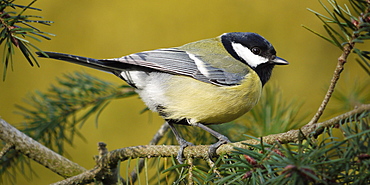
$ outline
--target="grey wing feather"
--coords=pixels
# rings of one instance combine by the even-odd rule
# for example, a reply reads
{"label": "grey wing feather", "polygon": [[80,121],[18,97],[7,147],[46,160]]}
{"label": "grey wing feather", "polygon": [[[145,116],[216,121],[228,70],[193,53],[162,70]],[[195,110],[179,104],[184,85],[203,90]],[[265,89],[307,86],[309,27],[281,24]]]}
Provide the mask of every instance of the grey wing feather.
{"label": "grey wing feather", "polygon": [[109,59],[100,61],[118,61],[122,63],[129,64],[136,66],[146,67],[160,71],[174,74],[185,75],[189,76],[198,69],[196,65],[195,65],[193,60],[183,51],[175,49],[169,48],[171,49],[164,49],[149,51],[138,53],[133,54],[119,58]]}
{"label": "grey wing feather", "polygon": [[[168,73],[172,74],[188,76],[204,82],[222,86],[226,86],[239,84],[243,77],[241,75],[224,71],[224,70],[219,68],[213,67],[209,64],[201,60],[201,57],[198,57],[176,48],[169,48],[167,49],[161,49],[149,51],[138,53],[133,54],[119,58],[103,60],[99,60],[103,63],[107,61],[118,61],[121,63],[144,67]],[[112,62],[113,68],[118,68]]]}

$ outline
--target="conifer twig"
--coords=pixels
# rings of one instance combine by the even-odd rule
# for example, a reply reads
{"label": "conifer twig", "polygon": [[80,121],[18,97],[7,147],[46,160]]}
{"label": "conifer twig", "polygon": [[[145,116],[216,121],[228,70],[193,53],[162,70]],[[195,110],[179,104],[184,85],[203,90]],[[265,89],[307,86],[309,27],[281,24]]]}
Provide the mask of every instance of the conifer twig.
{"label": "conifer twig", "polygon": [[[340,77],[340,75],[344,68],[344,64],[348,61],[346,60],[354,48],[356,43],[360,40],[365,39],[360,33],[364,28],[364,24],[368,25],[370,22],[369,12],[370,10],[370,2],[367,0],[367,6],[359,16],[359,20],[355,20],[352,18],[347,20],[342,16],[340,11],[333,11],[345,20],[345,25],[351,29],[352,33],[347,32],[341,22],[340,23],[336,17],[334,22],[340,26],[345,35],[349,38],[348,41],[337,46],[343,46],[342,51],[343,51],[341,55],[338,59],[337,65],[332,78],[330,85],[326,94],[318,110],[309,123],[310,124],[317,123],[324,111],[334,91],[336,85]],[[335,8],[340,8],[337,4]],[[333,35],[332,37],[334,40],[335,38]],[[340,37],[342,36],[337,33]],[[330,33],[330,31],[327,32]],[[326,23],[327,26],[327,22]]]}
{"label": "conifer twig", "polygon": [[310,125],[311,124],[317,123],[317,122],[323,113],[334,91],[336,85],[340,77],[340,75],[344,68],[344,64],[345,64],[347,60],[346,60],[349,55],[351,52],[354,46],[354,45],[353,41],[352,43],[348,44],[345,46],[342,54],[338,59],[337,65],[332,77],[330,85],[326,94],[318,110],[314,116],[308,124]]}

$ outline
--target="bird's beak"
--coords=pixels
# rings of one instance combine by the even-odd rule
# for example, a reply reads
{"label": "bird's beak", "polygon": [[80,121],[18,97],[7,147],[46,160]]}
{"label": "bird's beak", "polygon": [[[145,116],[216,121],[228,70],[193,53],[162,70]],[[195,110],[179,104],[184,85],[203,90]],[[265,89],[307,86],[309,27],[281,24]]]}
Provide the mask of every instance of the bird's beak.
{"label": "bird's beak", "polygon": [[289,63],[289,62],[282,58],[278,57],[277,57],[273,60],[271,61],[276,65],[288,65]]}

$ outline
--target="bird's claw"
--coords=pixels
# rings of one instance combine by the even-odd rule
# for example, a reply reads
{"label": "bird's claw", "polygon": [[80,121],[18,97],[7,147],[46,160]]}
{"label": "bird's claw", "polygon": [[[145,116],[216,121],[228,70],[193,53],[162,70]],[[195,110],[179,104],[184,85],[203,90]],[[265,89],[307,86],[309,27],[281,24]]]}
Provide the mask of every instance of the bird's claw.
{"label": "bird's claw", "polygon": [[189,146],[193,146],[195,145],[183,139],[181,139],[180,141],[179,139],[180,149],[178,152],[178,154],[176,158],[180,164],[183,164],[185,160],[184,159],[184,149]]}
{"label": "bird's claw", "polygon": [[215,144],[210,145],[208,152],[209,158],[211,159],[217,156],[217,153],[216,152],[219,147],[224,144],[231,143],[231,141],[225,136],[221,135],[218,139],[219,139],[218,142],[214,143]]}

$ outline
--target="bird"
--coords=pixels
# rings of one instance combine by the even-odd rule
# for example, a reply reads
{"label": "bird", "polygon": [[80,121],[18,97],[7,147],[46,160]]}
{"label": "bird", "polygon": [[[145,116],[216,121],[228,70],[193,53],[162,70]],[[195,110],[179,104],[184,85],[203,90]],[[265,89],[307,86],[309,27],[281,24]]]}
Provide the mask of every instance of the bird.
{"label": "bird", "polygon": [[134,88],[148,108],[162,116],[168,124],[180,146],[177,156],[178,163],[184,163],[184,148],[194,145],[183,138],[174,125],[178,124],[199,127],[219,140],[210,146],[208,152],[210,157],[215,156],[218,148],[222,145],[231,142],[227,137],[208,127],[207,125],[220,124],[232,121],[250,111],[257,103],[261,97],[262,89],[270,78],[275,65],[286,65],[290,63],[284,59],[276,56],[276,51],[271,43],[259,34],[251,32],[229,32],[216,37],[188,43],[181,46],[140,52],[118,58],[106,59],[96,59],[68,54],[53,52],[37,52],[38,57],[50,58],[69,62],[89,67],[111,73],[122,79]]}

